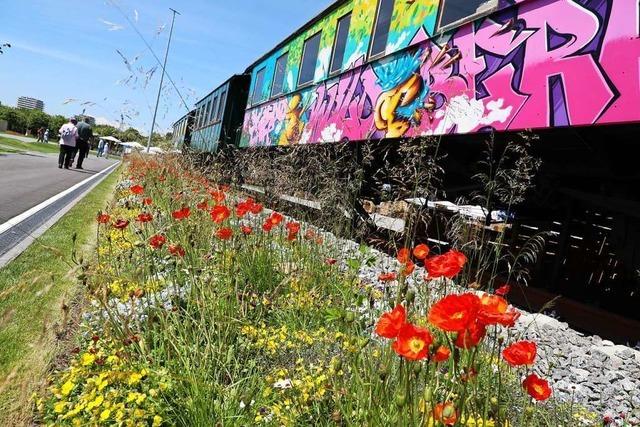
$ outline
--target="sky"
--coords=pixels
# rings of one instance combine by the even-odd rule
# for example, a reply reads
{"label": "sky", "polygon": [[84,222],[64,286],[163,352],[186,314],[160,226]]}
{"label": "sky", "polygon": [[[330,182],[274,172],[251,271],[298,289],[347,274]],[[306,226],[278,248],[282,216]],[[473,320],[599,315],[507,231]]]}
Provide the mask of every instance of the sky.
{"label": "sky", "polygon": [[[45,112],[67,116],[84,113],[96,117],[99,123],[125,127],[132,126],[147,134],[150,128],[161,74],[160,66],[135,29],[145,38],[159,59],[163,60],[171,21],[170,6],[181,13],[176,19],[167,68],[167,72],[189,107],[234,74],[241,73],[253,62],[329,5],[331,0],[5,0],[0,0],[0,44],[9,43],[13,46],[0,56],[0,103],[14,107],[19,96],[29,96],[45,101]],[[188,111],[170,81],[165,77],[156,128],[163,132]]]}

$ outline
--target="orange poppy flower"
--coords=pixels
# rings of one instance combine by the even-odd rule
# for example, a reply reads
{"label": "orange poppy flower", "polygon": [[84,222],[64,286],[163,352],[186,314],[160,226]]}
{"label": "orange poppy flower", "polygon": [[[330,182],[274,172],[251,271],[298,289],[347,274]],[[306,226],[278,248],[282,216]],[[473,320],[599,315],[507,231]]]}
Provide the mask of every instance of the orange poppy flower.
{"label": "orange poppy flower", "polygon": [[526,365],[533,365],[537,354],[537,347],[535,343],[530,341],[521,341],[514,343],[507,347],[501,352],[504,359],[510,366],[514,367]]}
{"label": "orange poppy flower", "polygon": [[130,189],[131,193],[138,195],[142,194],[144,191],[144,187],[143,187],[140,185],[133,185],[135,186],[131,186]]}
{"label": "orange poppy flower", "polygon": [[378,280],[382,281],[383,282],[388,282],[393,281],[397,279],[397,274],[394,272],[389,272],[387,273],[382,273],[378,276]]}
{"label": "orange poppy flower", "polygon": [[272,224],[272,226],[276,226],[280,224],[283,220],[284,219],[283,215],[277,212],[272,212],[270,216],[266,220]]}
{"label": "orange poppy flower", "polygon": [[227,227],[223,227],[216,232],[216,235],[219,239],[224,240],[228,240],[232,237],[233,233],[232,229]]}
{"label": "orange poppy flower", "polygon": [[106,214],[99,214],[97,217],[97,222],[101,224],[105,224],[109,223],[110,219],[111,219],[110,215]]}
{"label": "orange poppy flower", "polygon": [[397,255],[397,259],[401,264],[405,264],[409,261],[410,257],[410,252],[408,248],[402,248],[398,251]]}
{"label": "orange poppy flower", "polygon": [[237,204],[235,209],[236,215],[238,218],[242,218],[249,212],[250,208],[251,207],[245,203],[247,202],[241,202]]}
{"label": "orange poppy flower", "polygon": [[467,260],[465,255],[461,252],[455,250],[451,250],[444,254],[433,257],[425,260],[425,267],[427,270],[429,279],[433,279],[441,277],[453,278],[462,270]]}
{"label": "orange poppy flower", "polygon": [[166,237],[162,235],[158,234],[153,236],[149,239],[149,243],[152,248],[157,250],[158,249],[162,248],[162,247],[166,242]]}
{"label": "orange poppy flower", "polygon": [[409,360],[415,361],[425,359],[428,355],[429,347],[433,341],[433,338],[428,329],[419,327],[411,324],[405,324],[400,330],[396,339],[392,345],[393,350],[399,355]]}
{"label": "orange poppy flower", "polygon": [[480,299],[480,305],[478,313],[478,321],[486,325],[495,325],[499,324],[508,327],[513,327],[516,320],[520,317],[520,313],[516,310],[509,306],[508,302],[503,298],[497,295],[485,294]]}
{"label": "orange poppy flower", "polygon": [[452,332],[459,332],[468,329],[475,321],[480,302],[479,298],[474,294],[470,293],[460,294],[461,295],[453,294],[449,295],[432,305],[428,315],[428,319],[430,323],[442,330]]}
{"label": "orange poppy flower", "polygon": [[148,206],[152,204],[153,203],[153,199],[148,197],[143,199],[143,204],[146,206]]}
{"label": "orange poppy flower", "polygon": [[211,217],[214,222],[218,224],[220,224],[226,220],[230,215],[230,211],[226,206],[222,205],[217,205],[213,207],[213,208],[210,212]]}
{"label": "orange poppy flower", "polygon": [[434,408],[433,415],[436,421],[440,422],[446,426],[453,426],[456,422],[458,417],[457,412],[453,403],[449,402],[445,403],[438,403]]}
{"label": "orange poppy flower", "polygon": [[430,251],[429,247],[425,244],[418,244],[413,250],[413,254],[416,259],[423,260],[428,256]]}
{"label": "orange poppy flower", "polygon": [[174,245],[172,244],[168,246],[168,250],[170,254],[175,255],[173,256],[184,257],[186,253],[186,251],[179,245]]}
{"label": "orange poppy flower", "polygon": [[402,267],[401,272],[404,276],[409,276],[415,269],[415,264],[410,260],[408,260],[406,264]]}
{"label": "orange poppy flower", "polygon": [[196,207],[197,209],[205,211],[208,210],[208,202],[206,199],[196,205]]}
{"label": "orange poppy flower", "polygon": [[393,339],[397,337],[402,327],[406,322],[406,310],[402,305],[398,305],[390,312],[385,312],[380,318],[376,326],[375,330],[378,335],[386,338]]}
{"label": "orange poppy flower", "polygon": [[478,322],[473,322],[468,328],[463,331],[458,332],[455,342],[456,347],[464,349],[469,349],[477,346],[484,337],[486,333],[486,327],[482,324]]}
{"label": "orange poppy flower", "polygon": [[522,385],[530,396],[536,400],[541,401],[548,399],[551,395],[552,391],[547,381],[537,376],[537,375],[533,373],[526,377],[522,384]]}
{"label": "orange poppy flower", "polygon": [[180,220],[187,219],[190,215],[191,212],[189,207],[184,206],[179,210],[172,212],[172,217],[177,220]]}
{"label": "orange poppy flower", "polygon": [[137,221],[143,223],[150,222],[153,220],[153,216],[151,214],[147,213],[142,213],[137,216]]}
{"label": "orange poppy flower", "polygon": [[114,228],[122,230],[128,226],[130,221],[122,219],[118,219],[115,223],[112,224]]}
{"label": "orange poppy flower", "polygon": [[216,190],[212,190],[208,192],[212,197],[215,202],[218,203],[222,203],[224,200],[225,202],[226,197],[225,193],[222,191]]}
{"label": "orange poppy flower", "polygon": [[263,205],[258,203],[252,203],[250,209],[251,213],[255,215],[259,214],[263,209]]}
{"label": "orange poppy flower", "polygon": [[248,235],[252,234],[253,230],[252,227],[248,226],[241,226],[241,230],[244,235]]}
{"label": "orange poppy flower", "polygon": [[337,259],[333,258],[327,258],[325,261],[326,264],[329,265],[335,265],[337,263]]}
{"label": "orange poppy flower", "polygon": [[316,236],[316,234],[314,230],[310,229],[308,229],[305,234],[304,237],[306,240],[313,240]]}
{"label": "orange poppy flower", "polygon": [[448,360],[451,354],[451,350],[446,346],[442,345],[438,347],[433,356],[431,359],[437,363],[442,362]]}
{"label": "orange poppy flower", "polygon": [[267,232],[268,233],[272,230],[273,226],[273,224],[267,220],[262,226],[263,231]]}
{"label": "orange poppy flower", "polygon": [[299,223],[295,222],[288,222],[285,227],[289,232],[291,234],[297,234],[300,230],[301,227]]}

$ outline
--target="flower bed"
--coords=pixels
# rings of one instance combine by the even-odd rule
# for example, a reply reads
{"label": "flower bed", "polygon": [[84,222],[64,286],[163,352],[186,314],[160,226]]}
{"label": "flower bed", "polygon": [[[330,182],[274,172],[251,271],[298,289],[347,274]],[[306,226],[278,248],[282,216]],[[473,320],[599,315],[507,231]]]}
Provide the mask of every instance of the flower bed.
{"label": "flower bed", "polygon": [[477,426],[510,425],[591,425],[600,421],[570,402],[556,401],[546,376],[534,369],[539,362],[537,343],[520,339],[513,327],[520,313],[508,304],[508,288],[500,288],[493,294],[457,291],[456,283],[465,273],[466,255],[455,250],[435,256],[425,244],[399,250],[397,260],[373,281],[363,281],[360,274],[377,260],[369,248],[343,244],[325,232],[298,223],[224,187],[213,185],[196,172],[182,169],[177,162],[133,159],[129,169],[130,179],[119,184],[116,204],[106,212],[98,213],[99,242],[94,263],[84,265],[81,277],[92,304],[84,316],[83,330],[69,368],[52,374],[49,391],[35,399],[38,420],[48,424],[67,425],[117,424],[122,425],[458,425]]}

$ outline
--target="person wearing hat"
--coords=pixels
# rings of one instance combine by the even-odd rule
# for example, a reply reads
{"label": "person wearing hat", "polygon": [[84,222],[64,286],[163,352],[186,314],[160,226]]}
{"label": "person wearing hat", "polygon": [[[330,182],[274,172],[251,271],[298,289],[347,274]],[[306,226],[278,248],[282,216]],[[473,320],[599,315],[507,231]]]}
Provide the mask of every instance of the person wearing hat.
{"label": "person wearing hat", "polygon": [[68,169],[71,165],[76,146],[76,141],[78,137],[78,131],[76,127],[77,121],[75,118],[70,118],[68,123],[64,124],[59,130],[60,138],[59,142],[60,148],[58,163],[60,168]]}

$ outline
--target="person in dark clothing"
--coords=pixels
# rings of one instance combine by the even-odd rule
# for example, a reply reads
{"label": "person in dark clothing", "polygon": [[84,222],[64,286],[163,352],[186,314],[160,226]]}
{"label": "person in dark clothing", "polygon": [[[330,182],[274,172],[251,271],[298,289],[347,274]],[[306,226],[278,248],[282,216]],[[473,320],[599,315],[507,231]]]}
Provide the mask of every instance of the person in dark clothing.
{"label": "person in dark clothing", "polygon": [[76,165],[76,169],[83,169],[82,165],[84,160],[88,155],[90,147],[90,141],[93,137],[92,127],[89,123],[89,118],[84,118],[83,122],[78,123],[77,128],[78,132],[78,136],[77,143],[76,147],[78,151],[78,159]]}

